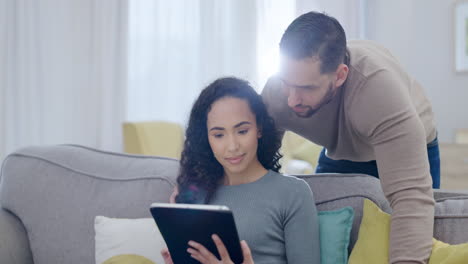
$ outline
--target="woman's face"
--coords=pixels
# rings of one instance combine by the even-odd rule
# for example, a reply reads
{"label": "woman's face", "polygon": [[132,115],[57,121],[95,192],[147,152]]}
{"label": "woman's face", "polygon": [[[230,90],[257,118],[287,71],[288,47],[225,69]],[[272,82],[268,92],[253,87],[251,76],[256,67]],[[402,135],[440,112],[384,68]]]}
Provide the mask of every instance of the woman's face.
{"label": "woman's face", "polygon": [[223,167],[226,174],[238,174],[249,173],[250,170],[256,167],[259,163],[257,156],[258,139],[262,136],[257,125],[255,116],[252,112],[246,100],[232,97],[224,97],[214,102],[207,117],[207,126],[209,143],[216,159]]}

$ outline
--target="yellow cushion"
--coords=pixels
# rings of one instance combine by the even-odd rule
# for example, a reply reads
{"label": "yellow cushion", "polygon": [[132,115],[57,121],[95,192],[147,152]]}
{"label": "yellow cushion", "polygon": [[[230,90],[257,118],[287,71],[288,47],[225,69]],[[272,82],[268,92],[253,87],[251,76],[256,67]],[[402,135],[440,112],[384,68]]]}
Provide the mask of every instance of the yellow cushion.
{"label": "yellow cushion", "polygon": [[430,259],[429,264],[449,264],[468,263],[468,243],[461,244],[455,245],[451,245],[434,239],[434,242],[432,250],[432,254]]}
{"label": "yellow cushion", "polygon": [[302,144],[292,151],[292,158],[305,161],[316,167],[319,155],[322,149],[322,147],[311,142],[307,140],[305,140]]}
{"label": "yellow cushion", "polygon": [[302,160],[307,162],[315,168],[317,164],[318,157],[322,148],[321,146],[315,144],[303,137],[291,131],[286,131],[282,141],[281,152],[283,156],[282,162],[284,162],[283,165],[288,161],[292,159]]}
{"label": "yellow cushion", "polygon": [[[363,216],[359,232],[358,239],[351,253],[348,264],[387,264],[389,257],[389,239],[390,223],[391,219],[390,215],[380,210],[380,208],[371,201],[365,198],[363,209]],[[430,258],[429,264],[466,264],[468,259],[468,243],[456,245],[450,245],[434,239],[432,254]]]}
{"label": "yellow cushion", "polygon": [[126,255],[118,255],[111,258],[105,261],[103,264],[156,264],[156,263],[142,256],[129,254],[124,254]]}
{"label": "yellow cushion", "polygon": [[380,210],[380,208],[371,201],[364,198],[363,215],[358,235],[358,239],[351,253],[348,264],[384,264],[388,264],[389,254],[388,250],[389,246],[390,215]]}

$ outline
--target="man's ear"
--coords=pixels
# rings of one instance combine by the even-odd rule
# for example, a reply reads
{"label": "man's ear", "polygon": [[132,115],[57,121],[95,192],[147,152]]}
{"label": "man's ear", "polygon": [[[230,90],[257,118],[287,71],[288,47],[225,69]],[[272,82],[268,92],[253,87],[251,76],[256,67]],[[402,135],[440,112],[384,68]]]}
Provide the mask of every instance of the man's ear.
{"label": "man's ear", "polygon": [[342,63],[342,64],[339,65],[335,73],[335,88],[342,86],[346,80],[349,72],[349,69],[347,65]]}

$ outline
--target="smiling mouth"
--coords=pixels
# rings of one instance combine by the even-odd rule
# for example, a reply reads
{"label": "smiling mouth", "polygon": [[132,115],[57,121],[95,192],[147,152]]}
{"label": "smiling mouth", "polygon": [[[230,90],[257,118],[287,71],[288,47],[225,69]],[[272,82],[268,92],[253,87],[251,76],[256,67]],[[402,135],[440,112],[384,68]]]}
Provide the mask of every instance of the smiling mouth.
{"label": "smiling mouth", "polygon": [[229,158],[226,158],[226,159],[229,163],[234,164],[232,165],[238,164],[242,161],[245,155],[246,154],[243,154],[241,155]]}

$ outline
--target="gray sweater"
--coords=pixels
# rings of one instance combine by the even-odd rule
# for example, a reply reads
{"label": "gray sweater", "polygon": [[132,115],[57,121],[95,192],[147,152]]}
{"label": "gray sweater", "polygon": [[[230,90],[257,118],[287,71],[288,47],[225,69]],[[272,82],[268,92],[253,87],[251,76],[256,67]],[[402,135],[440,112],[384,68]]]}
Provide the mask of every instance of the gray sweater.
{"label": "gray sweater", "polygon": [[252,183],[230,186],[221,186],[216,192],[210,204],[227,205],[233,212],[240,239],[247,241],[252,253],[255,264],[279,264],[283,263],[294,264],[320,264],[320,251],[318,218],[314,200],[311,190],[306,182],[295,177],[285,176],[269,170],[268,173],[258,180]]}

